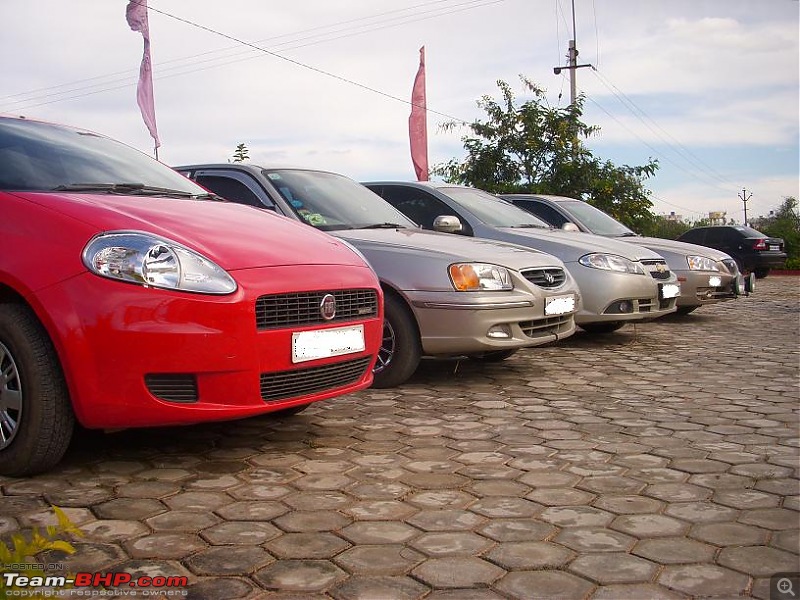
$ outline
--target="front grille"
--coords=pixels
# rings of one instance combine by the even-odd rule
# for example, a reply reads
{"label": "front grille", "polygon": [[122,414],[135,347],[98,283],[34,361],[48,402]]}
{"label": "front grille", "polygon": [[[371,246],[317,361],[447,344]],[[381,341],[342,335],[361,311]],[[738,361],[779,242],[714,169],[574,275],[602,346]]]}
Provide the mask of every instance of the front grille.
{"label": "front grille", "polygon": [[195,376],[191,374],[146,374],[144,378],[145,384],[150,392],[152,394],[158,398],[172,402],[185,403],[197,402],[199,397],[198,395],[197,382]]}
{"label": "front grille", "polygon": [[669,279],[671,275],[669,268],[665,260],[661,259],[645,259],[640,261],[645,269],[654,279],[663,280]]}
{"label": "front grille", "polygon": [[[362,319],[378,315],[378,300],[377,291],[370,289],[357,289],[355,290],[341,290],[332,292],[322,291],[279,294],[259,297],[256,302],[256,325],[259,330],[320,323],[328,323]],[[336,313],[334,318],[330,320],[323,319],[320,313],[320,305],[324,295],[331,293],[336,300]]]}
{"label": "front grille", "polygon": [[541,269],[527,269],[521,271],[521,275],[536,286],[547,289],[552,289],[560,287],[566,280],[566,275],[563,269],[557,268],[545,268]]}
{"label": "front grille", "polygon": [[518,323],[525,335],[530,338],[537,339],[544,337],[556,336],[567,333],[573,326],[573,315],[562,315]]}
{"label": "front grille", "polygon": [[331,390],[352,384],[362,378],[371,363],[372,357],[368,356],[344,362],[328,365],[271,373],[261,373],[260,378],[260,390],[261,396],[266,402],[270,402],[292,397],[298,397]]}

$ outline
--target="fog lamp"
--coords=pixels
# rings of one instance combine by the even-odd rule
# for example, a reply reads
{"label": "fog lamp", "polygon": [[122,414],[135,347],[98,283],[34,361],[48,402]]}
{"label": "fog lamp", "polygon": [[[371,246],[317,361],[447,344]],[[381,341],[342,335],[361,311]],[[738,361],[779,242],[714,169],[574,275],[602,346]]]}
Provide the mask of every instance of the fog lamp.
{"label": "fog lamp", "polygon": [[718,276],[710,276],[709,279],[709,286],[714,287],[719,287],[722,285],[722,281],[720,277]]}
{"label": "fog lamp", "polygon": [[490,338],[497,339],[509,339],[512,337],[510,327],[504,324],[499,325],[495,325],[489,328],[486,335]]}

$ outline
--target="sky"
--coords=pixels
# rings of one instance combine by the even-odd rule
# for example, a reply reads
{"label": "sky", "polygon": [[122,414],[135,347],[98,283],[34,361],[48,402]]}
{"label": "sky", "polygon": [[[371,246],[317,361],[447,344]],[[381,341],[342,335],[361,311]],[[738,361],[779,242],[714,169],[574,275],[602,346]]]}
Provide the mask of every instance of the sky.
{"label": "sky", "polygon": [[[486,119],[477,102],[485,94],[499,99],[498,80],[509,82],[521,103],[527,99],[520,75],[545,89],[551,107],[570,104],[569,74],[554,75],[553,67],[566,64],[567,42],[573,37],[571,0],[296,0],[292,2],[181,0],[149,0],[149,21],[160,160],[170,165],[230,161],[237,144],[247,144],[251,164],[314,167],[342,173],[358,180],[415,179],[407,138],[411,91],[419,60],[419,48],[425,46],[429,165],[464,159],[463,128],[443,129],[445,122]],[[657,215],[673,212],[692,222],[718,210],[737,222],[762,215],[778,208],[786,196],[800,197],[799,107],[800,103],[800,4],[793,0],[574,0],[578,63],[593,66],[576,70],[577,91],[585,95],[583,122],[601,128],[587,143],[595,155],[619,165],[644,165],[652,157],[661,167],[646,183]],[[102,133],[153,155],[153,143],[136,104],[136,87],[143,46],[142,35],[131,30],[125,19],[126,0],[1,0],[0,5],[0,112],[68,124]]]}

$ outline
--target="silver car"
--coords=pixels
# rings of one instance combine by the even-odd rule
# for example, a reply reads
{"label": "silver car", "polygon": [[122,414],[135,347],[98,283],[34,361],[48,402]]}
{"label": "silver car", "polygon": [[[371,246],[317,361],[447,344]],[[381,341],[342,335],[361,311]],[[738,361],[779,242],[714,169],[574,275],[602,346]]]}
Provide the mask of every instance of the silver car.
{"label": "silver car", "polygon": [[678,313],[687,314],[704,305],[730,300],[754,290],[754,280],[752,276],[745,278],[741,274],[733,257],[720,250],[674,240],[640,236],[609,215],[584,201],[567,197],[544,195],[515,194],[499,196],[530,212],[555,227],[574,225],[579,231],[628,241],[652,249],[663,256],[681,284],[681,294],[677,300]]}
{"label": "silver car", "polygon": [[266,168],[235,163],[180,166],[176,169],[211,191],[231,201],[252,205],[304,222],[350,243],[365,257],[380,278],[385,298],[384,336],[374,373],[375,387],[389,387],[402,383],[414,372],[422,356],[439,357],[464,356],[477,360],[493,361],[505,359],[520,348],[540,345],[571,336],[575,330],[575,315],[581,306],[579,288],[559,258],[514,245],[462,238],[424,231],[359,183],[337,173],[297,168]]}
{"label": "silver car", "polygon": [[555,255],[562,260],[579,285],[583,299],[583,308],[575,318],[579,326],[590,333],[607,333],[617,330],[628,322],[653,319],[675,311],[680,288],[675,275],[670,272],[663,257],[649,249],[599,236],[578,236],[553,228],[529,213],[487,192],[470,187],[441,183],[384,181],[363,183],[425,229],[454,232],[466,237],[485,238],[519,244]]}

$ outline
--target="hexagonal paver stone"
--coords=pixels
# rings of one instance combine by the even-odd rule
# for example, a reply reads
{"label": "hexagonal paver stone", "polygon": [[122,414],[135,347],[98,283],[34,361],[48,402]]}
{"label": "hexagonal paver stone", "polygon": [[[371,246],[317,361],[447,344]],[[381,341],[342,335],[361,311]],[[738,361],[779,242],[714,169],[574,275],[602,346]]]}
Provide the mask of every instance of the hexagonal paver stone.
{"label": "hexagonal paver stone", "polygon": [[492,541],[471,532],[443,532],[441,533],[426,533],[412,541],[410,545],[425,554],[432,557],[453,556],[463,555],[468,556],[479,554],[491,546]]}
{"label": "hexagonal paver stone", "polygon": [[754,545],[766,543],[769,532],[763,529],[739,523],[726,522],[697,525],[692,528],[689,534],[692,538],[712,544],[716,546],[727,546]]}
{"label": "hexagonal paver stone", "polygon": [[178,492],[181,488],[180,484],[168,482],[152,481],[147,481],[139,482],[138,481],[120,485],[116,489],[116,495],[120,498],[150,498],[154,499],[166,497]]}
{"label": "hexagonal paver stone", "polygon": [[754,480],[748,477],[726,473],[715,473],[711,474],[706,474],[692,475],[687,482],[716,490],[731,489],[743,489],[752,487]]}
{"label": "hexagonal paver stone", "polygon": [[591,503],[595,496],[587,492],[571,488],[543,488],[534,490],[525,497],[529,500],[548,506],[556,506],[585,505]]}
{"label": "hexagonal paver stone", "polygon": [[584,579],[562,571],[523,571],[509,573],[494,585],[496,589],[515,598],[535,600],[541,599],[566,598],[586,598],[595,587],[592,583]]}
{"label": "hexagonal paver stone", "polygon": [[[137,521],[115,520],[96,520],[85,524],[80,527],[87,540],[101,541],[106,542],[117,542],[135,538],[149,533],[148,528],[143,524]],[[2,527],[0,527],[0,533],[2,533]]]}
{"label": "hexagonal paver stone", "polygon": [[124,546],[132,558],[138,558],[180,559],[190,555],[197,551],[206,547],[205,542],[195,535],[183,533],[158,533],[126,542]]}
{"label": "hexagonal paver stone", "polygon": [[478,497],[495,496],[500,496],[521,497],[530,492],[530,487],[514,481],[502,480],[498,481],[477,481],[467,489]]}
{"label": "hexagonal paver stone", "polygon": [[167,509],[163,503],[154,499],[140,498],[118,498],[94,507],[94,511],[99,518],[110,519],[125,519],[129,520],[134,519],[139,520],[147,518],[166,511]]}
{"label": "hexagonal paver stone", "polygon": [[732,547],[724,548],[720,553],[717,560],[718,564],[757,577],[769,577],[779,572],[797,572],[800,568],[800,559],[796,553],[791,553],[776,549],[762,546],[746,546],[742,547]]}
{"label": "hexagonal paver stone", "polygon": [[498,519],[493,519],[479,530],[481,534],[497,541],[529,541],[544,540],[556,533],[557,529],[552,525],[532,519],[510,519],[506,520]]}
{"label": "hexagonal paver stone", "polygon": [[193,511],[206,512],[215,510],[224,505],[232,503],[231,497],[225,493],[215,492],[209,492],[194,491],[190,492],[184,492],[164,499],[165,504],[174,510]]}
{"label": "hexagonal paver stone", "polygon": [[335,562],[349,572],[358,575],[383,575],[388,576],[405,574],[425,559],[424,555],[400,544],[394,545],[379,545],[371,546],[367,545],[350,548],[334,558]]}
{"label": "hexagonal paver stone", "polygon": [[683,502],[707,500],[712,496],[712,490],[699,486],[687,483],[660,483],[647,486],[644,492],[648,496],[669,502]]}
{"label": "hexagonal paver stone", "polygon": [[633,553],[661,564],[678,564],[712,562],[716,551],[715,547],[696,541],[682,537],[660,538],[640,541],[633,549]]}
{"label": "hexagonal paver stone", "polygon": [[334,473],[338,474],[343,473],[355,465],[347,461],[339,460],[305,460],[294,465],[293,468],[303,473],[310,474],[327,474]]}
{"label": "hexagonal paver stone", "polygon": [[591,492],[613,494],[633,494],[638,493],[646,487],[646,482],[631,478],[617,475],[605,476],[586,477],[581,480],[577,487]]}
{"label": "hexagonal paver stone", "polygon": [[256,569],[267,565],[275,560],[267,551],[259,547],[249,546],[238,546],[234,547],[216,547],[198,553],[186,559],[185,563],[188,568],[200,575],[215,575],[219,576],[234,575],[240,575],[251,572]]}
{"label": "hexagonal paver stone", "polygon": [[413,488],[429,490],[458,489],[470,483],[470,479],[459,474],[433,473],[413,473],[409,472],[400,477],[400,481]]}
{"label": "hexagonal paver stone", "polygon": [[785,467],[764,463],[750,463],[748,464],[741,464],[731,467],[730,472],[734,474],[741,475],[758,479],[770,479],[788,477],[792,476],[792,469]]}
{"label": "hexagonal paver stone", "polygon": [[688,529],[688,525],[676,519],[662,515],[644,514],[646,515],[625,515],[617,517],[612,523],[610,527],[619,531],[632,535],[641,539],[646,538],[664,536],[674,536],[684,534]]}
{"label": "hexagonal paver stone", "polygon": [[549,522],[560,527],[605,527],[614,519],[614,515],[605,511],[589,506],[568,506],[564,507],[551,507],[544,510],[539,516],[541,520]]}
{"label": "hexagonal paver stone", "polygon": [[653,499],[638,495],[610,496],[605,495],[599,497],[593,504],[595,507],[618,514],[640,514],[659,513],[665,505],[661,502]]}
{"label": "hexagonal paver stone", "polygon": [[549,542],[524,541],[526,542],[507,542],[499,544],[486,554],[486,558],[507,570],[528,570],[561,568],[575,556],[573,552],[560,545]]}
{"label": "hexagonal paver stone", "polygon": [[748,510],[743,512],[739,519],[741,523],[749,524],[768,529],[777,531],[798,528],[798,516],[796,511],[780,508]]}
{"label": "hexagonal paver stone", "polygon": [[350,547],[349,543],[336,535],[326,532],[315,532],[311,533],[289,533],[281,536],[266,544],[266,548],[279,559],[326,559],[331,558]]}
{"label": "hexagonal paver stone", "polygon": [[405,523],[390,521],[371,521],[369,522],[360,522],[352,523],[340,531],[341,535],[356,544],[383,544],[402,543],[407,541],[420,533],[419,530]]}
{"label": "hexagonal paver stone", "polygon": [[199,600],[203,599],[224,598],[234,600],[246,598],[252,594],[254,586],[249,580],[229,577],[223,578],[211,578],[201,579],[190,585],[186,589],[189,599],[195,599]]}
{"label": "hexagonal paver stone", "polygon": [[77,486],[58,490],[48,491],[45,495],[49,503],[63,508],[72,507],[88,507],[108,500],[115,495],[113,490],[99,487]]}
{"label": "hexagonal paver stone", "polygon": [[648,584],[624,584],[610,585],[599,587],[591,597],[592,600],[681,600],[686,598],[686,595],[671,591],[664,587],[659,585],[646,583]]}
{"label": "hexagonal paver stone", "polygon": [[683,520],[695,523],[705,523],[727,521],[734,521],[740,513],[736,510],[710,502],[689,502],[687,503],[670,503],[665,510],[665,514],[679,518]]}
{"label": "hexagonal paver stone", "polygon": [[394,519],[397,520],[402,520],[419,511],[418,508],[406,503],[394,500],[373,500],[359,502],[342,510],[357,520],[371,520],[382,521]]}
{"label": "hexagonal paver stone", "polygon": [[602,584],[633,583],[646,583],[651,581],[658,568],[656,564],[626,553],[603,553],[601,554],[587,554],[579,556],[569,566],[569,570],[577,574]]}
{"label": "hexagonal paver stone", "polygon": [[475,501],[475,497],[462,491],[456,490],[442,490],[438,491],[426,491],[417,493],[410,496],[405,501],[425,508],[438,508],[443,509],[464,508]]}
{"label": "hexagonal paver stone", "polygon": [[309,492],[305,493],[293,494],[284,498],[283,502],[295,510],[335,510],[349,505],[353,500],[346,495],[338,492]]}
{"label": "hexagonal paver stone", "polygon": [[349,493],[361,499],[394,499],[406,495],[409,491],[408,487],[400,483],[388,481],[373,481],[366,483],[359,483],[347,489]]}
{"label": "hexagonal paver stone", "polygon": [[410,577],[376,577],[352,576],[344,582],[339,584],[328,593],[337,600],[359,600],[372,599],[413,600],[421,598],[429,589]]}
{"label": "hexagonal paver stone", "polygon": [[493,496],[479,500],[470,506],[469,510],[490,518],[524,518],[533,516],[541,510],[541,506],[523,498],[518,498],[497,496]]}
{"label": "hexagonal paver stone", "polygon": [[736,490],[723,490],[717,491],[714,495],[714,501],[723,505],[739,509],[747,509],[768,508],[777,507],[781,501],[779,496],[751,489],[738,489]]}
{"label": "hexagonal paver stone", "polygon": [[268,522],[250,521],[233,521],[224,522],[201,531],[201,536],[210,543],[216,545],[258,545],[279,536],[282,532]]}
{"label": "hexagonal paver stone", "polygon": [[217,514],[226,520],[235,521],[269,521],[284,514],[288,511],[287,507],[280,503],[276,502],[248,501],[237,501],[224,506],[216,510]]}
{"label": "hexagonal paver stone", "polygon": [[636,539],[622,533],[603,528],[571,528],[561,531],[553,540],[578,552],[617,552],[630,550],[634,545]]}
{"label": "hexagonal paver stone", "polygon": [[417,527],[426,531],[461,531],[474,529],[483,523],[486,519],[472,512],[461,510],[423,510],[406,521]]}
{"label": "hexagonal paver stone", "polygon": [[658,583],[670,588],[693,596],[728,597],[745,596],[750,577],[722,567],[706,564],[691,564],[693,565],[667,566],[658,578]]}
{"label": "hexagonal paver stone", "polygon": [[774,494],[786,496],[797,496],[800,492],[800,479],[796,478],[780,478],[778,479],[763,479],[757,482],[755,487],[759,490]]}
{"label": "hexagonal paver stone", "polygon": [[800,546],[800,531],[796,529],[787,531],[779,532],[774,533],[771,540],[770,545],[788,551],[797,553]]}
{"label": "hexagonal paver stone", "polygon": [[189,531],[187,532],[199,531],[218,523],[222,519],[211,513],[196,512],[188,511],[172,510],[165,513],[160,514],[145,520],[148,525],[155,531]]}
{"label": "hexagonal paver stone", "polygon": [[46,563],[57,563],[62,564],[65,571],[72,573],[79,571],[107,571],[110,567],[128,558],[123,550],[115,544],[97,543],[84,543],[72,543],[76,553],[66,555],[59,551],[52,551],[45,553],[46,557],[40,561]]}
{"label": "hexagonal paver stone", "polygon": [[274,524],[287,532],[337,531],[351,523],[351,519],[336,511],[320,511],[293,511],[283,515],[274,520]]}
{"label": "hexagonal paver stone", "polygon": [[412,572],[414,577],[435,588],[462,588],[485,587],[491,584],[505,574],[504,570],[486,561],[473,557],[451,557],[447,558],[430,559],[415,568]]}
{"label": "hexagonal paver stone", "polygon": [[301,490],[342,490],[354,482],[351,478],[340,474],[313,474],[305,475],[292,481],[291,485]]}
{"label": "hexagonal paver stone", "polygon": [[262,484],[245,484],[228,490],[229,495],[238,500],[277,500],[285,497],[295,491],[290,488],[282,485]]}
{"label": "hexagonal paver stone", "polygon": [[253,577],[261,586],[269,590],[291,592],[317,592],[322,591],[345,579],[347,574],[331,562],[326,560],[280,560],[255,572]]}
{"label": "hexagonal paver stone", "polygon": [[576,484],[581,480],[580,476],[574,474],[558,471],[548,472],[550,471],[535,471],[526,473],[518,479],[518,481],[532,487],[540,488],[545,487],[568,488]]}
{"label": "hexagonal paver stone", "polygon": [[727,471],[731,466],[727,463],[705,459],[681,459],[677,460],[673,460],[670,467],[674,469],[691,473],[719,473]]}

